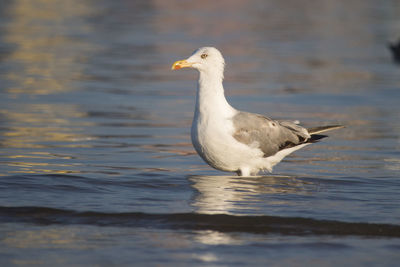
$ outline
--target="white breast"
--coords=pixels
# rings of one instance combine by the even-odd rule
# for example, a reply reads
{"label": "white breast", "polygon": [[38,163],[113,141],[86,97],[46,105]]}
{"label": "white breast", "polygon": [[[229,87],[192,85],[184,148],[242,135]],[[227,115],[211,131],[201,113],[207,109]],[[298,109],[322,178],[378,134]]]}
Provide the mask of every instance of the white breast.
{"label": "white breast", "polygon": [[191,135],[193,145],[197,152],[208,164],[217,169],[227,171],[236,171],[246,163],[247,158],[250,162],[261,156],[260,153],[262,154],[260,150],[256,148],[252,148],[237,141],[232,135],[234,130],[232,119],[221,118],[218,116],[209,117],[200,115],[195,116],[192,124]]}

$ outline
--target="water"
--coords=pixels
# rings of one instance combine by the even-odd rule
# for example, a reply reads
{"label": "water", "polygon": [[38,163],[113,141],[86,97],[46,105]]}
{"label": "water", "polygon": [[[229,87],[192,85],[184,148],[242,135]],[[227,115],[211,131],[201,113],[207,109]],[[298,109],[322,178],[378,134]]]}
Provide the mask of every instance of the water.
{"label": "water", "polygon": [[[395,1],[332,1],[153,1],[28,1],[2,1],[0,7],[0,266],[42,265],[149,266],[396,266],[400,258],[400,122],[399,66],[393,62],[386,43],[400,37],[399,4]],[[211,169],[194,152],[189,139],[197,74],[188,70],[170,72],[173,61],[189,56],[194,49],[205,45],[217,46],[223,53],[227,63],[225,84],[227,99],[238,109],[264,114],[277,119],[298,119],[306,126],[339,123],[346,125],[345,129],[334,131],[324,141],[296,152],[274,168],[274,173],[259,177],[241,178]]]}

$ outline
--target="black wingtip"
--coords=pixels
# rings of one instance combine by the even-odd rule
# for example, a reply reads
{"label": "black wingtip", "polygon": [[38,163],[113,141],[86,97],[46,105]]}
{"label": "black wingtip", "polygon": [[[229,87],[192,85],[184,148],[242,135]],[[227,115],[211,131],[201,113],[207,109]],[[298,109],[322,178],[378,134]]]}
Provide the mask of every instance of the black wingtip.
{"label": "black wingtip", "polygon": [[312,134],[310,139],[307,140],[307,143],[315,143],[324,138],[329,137],[326,135]]}

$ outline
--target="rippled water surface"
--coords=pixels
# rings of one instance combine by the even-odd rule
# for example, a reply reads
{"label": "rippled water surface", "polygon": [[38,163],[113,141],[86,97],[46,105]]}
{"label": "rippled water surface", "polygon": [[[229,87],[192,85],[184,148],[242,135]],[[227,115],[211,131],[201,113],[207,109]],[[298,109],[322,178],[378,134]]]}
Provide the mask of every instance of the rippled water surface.
{"label": "rippled water surface", "polygon": [[[40,265],[49,266],[93,265],[98,266],[339,266],[395,266],[400,259],[400,66],[393,61],[386,44],[400,37],[400,4],[395,1],[297,1],[106,1],[13,0],[1,2],[0,10],[0,266]],[[329,138],[290,155],[269,174],[258,177],[239,177],[213,170],[197,156],[190,142],[190,127],[193,111],[197,74],[194,70],[169,71],[173,61],[187,57],[197,48],[205,45],[215,46],[221,50],[226,59],[225,87],[228,100],[235,108],[267,115],[276,119],[298,119],[306,126],[343,123],[347,128],[331,132]]]}

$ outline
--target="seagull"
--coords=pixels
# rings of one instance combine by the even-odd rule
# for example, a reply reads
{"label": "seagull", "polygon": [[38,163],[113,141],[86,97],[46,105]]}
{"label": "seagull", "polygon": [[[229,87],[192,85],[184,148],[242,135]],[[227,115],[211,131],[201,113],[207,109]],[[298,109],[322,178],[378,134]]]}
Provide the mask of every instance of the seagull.
{"label": "seagull", "polygon": [[340,125],[333,125],[317,127],[307,129],[299,125],[297,121],[288,121],[274,120],[262,115],[237,110],[230,105],[225,98],[223,84],[225,61],[220,51],[213,47],[203,47],[198,49],[187,59],[176,61],[170,69],[175,70],[183,68],[193,68],[198,70],[199,74],[194,116],[191,128],[191,140],[196,151],[203,160],[215,169],[230,172],[235,172],[240,176],[253,176],[265,171],[272,172],[272,168],[286,156],[293,152],[328,136],[319,133],[344,127]]}

